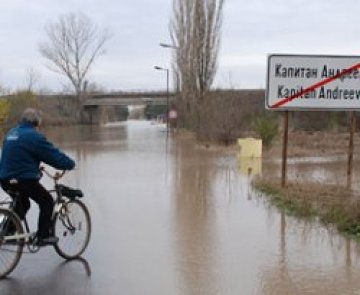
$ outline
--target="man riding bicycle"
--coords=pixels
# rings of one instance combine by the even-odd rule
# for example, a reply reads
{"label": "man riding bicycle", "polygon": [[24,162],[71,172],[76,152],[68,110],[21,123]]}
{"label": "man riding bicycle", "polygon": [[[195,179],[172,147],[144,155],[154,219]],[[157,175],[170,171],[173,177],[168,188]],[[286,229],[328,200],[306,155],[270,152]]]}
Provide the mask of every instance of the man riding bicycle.
{"label": "man riding bicycle", "polygon": [[39,181],[41,177],[40,164],[42,162],[60,170],[72,170],[75,166],[75,161],[61,151],[48,141],[44,135],[37,131],[41,123],[41,116],[39,111],[28,107],[23,113],[18,125],[7,133],[4,139],[0,163],[0,184],[4,191],[15,191],[19,193],[14,210],[22,221],[30,207],[30,198],[38,204],[40,211],[38,221],[37,243],[40,247],[42,245],[57,244],[58,238],[53,236],[50,223],[54,205],[53,199],[50,193],[41,185]]}

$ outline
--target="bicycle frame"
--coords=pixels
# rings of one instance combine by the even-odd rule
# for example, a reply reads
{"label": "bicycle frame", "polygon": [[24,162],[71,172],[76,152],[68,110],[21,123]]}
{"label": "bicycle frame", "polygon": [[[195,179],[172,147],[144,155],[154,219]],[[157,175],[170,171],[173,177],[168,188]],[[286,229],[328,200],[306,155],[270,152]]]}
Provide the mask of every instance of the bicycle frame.
{"label": "bicycle frame", "polygon": [[[57,172],[54,176],[43,170],[54,182],[54,188],[48,191],[53,195],[54,203],[53,211],[50,222],[51,222],[52,233],[57,239],[57,243],[43,243],[37,239],[36,232],[31,232],[26,217],[21,221],[18,215],[14,212],[14,208],[18,200],[19,192],[13,191],[8,191],[10,201],[0,202],[0,233],[0,248],[1,252],[0,263],[0,278],[5,277],[15,269],[24,251],[24,246],[27,246],[29,253],[37,253],[42,246],[52,245],[59,256],[67,260],[78,258],[86,249],[90,240],[91,230],[91,221],[89,212],[85,204],[79,199],[83,197],[82,191],[78,189],[74,189],[65,185],[58,183],[58,180],[65,174]],[[10,208],[5,208],[6,204]],[[15,231],[15,235],[10,233]],[[11,183],[16,184],[15,180]],[[9,252],[11,256],[8,256]]]}
{"label": "bicycle frame", "polygon": [[[57,214],[59,214],[64,205],[67,201],[63,197],[61,193],[58,181],[64,175],[65,171],[61,173],[56,173],[55,175],[51,175],[49,172],[44,169],[40,170],[46,173],[48,176],[54,180],[54,188],[47,191],[51,194],[55,193],[54,207],[51,219],[51,227],[54,224]],[[21,222],[24,226],[24,233],[3,237],[4,241],[19,240],[23,240],[25,244],[29,246],[32,245],[37,249],[28,249],[32,252],[36,252],[39,247],[35,247],[33,244],[34,239],[36,235],[36,232],[31,232],[29,225],[25,215],[24,218]],[[13,194],[12,200],[0,202],[0,206],[9,205],[8,209],[17,216],[17,214],[12,210],[15,206],[17,200],[16,199],[19,193],[15,191],[11,192],[7,192]],[[71,224],[70,220],[67,220],[70,226],[69,230],[72,230],[73,226]],[[62,221],[64,225],[66,224]]]}

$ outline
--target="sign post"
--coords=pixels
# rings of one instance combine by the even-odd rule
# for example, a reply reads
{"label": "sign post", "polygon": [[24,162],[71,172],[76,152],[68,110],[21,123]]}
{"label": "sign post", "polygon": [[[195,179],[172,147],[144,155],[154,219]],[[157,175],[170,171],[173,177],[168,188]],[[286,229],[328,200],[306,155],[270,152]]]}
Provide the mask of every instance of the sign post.
{"label": "sign post", "polygon": [[347,188],[350,189],[351,189],[352,177],[353,156],[354,142],[354,135],[356,128],[356,119],[355,112],[352,111],[351,113],[350,126],[350,136],[349,140],[348,157],[347,176]]}
{"label": "sign post", "polygon": [[[351,187],[353,152],[353,137],[356,127],[355,115],[354,111],[360,108],[360,56],[285,55],[274,54],[268,56],[266,100],[266,105],[267,109],[284,111],[295,110],[305,110],[352,111],[348,155],[347,186]],[[284,130],[283,151],[282,186],[286,186],[286,166],[287,148],[287,134]],[[286,116],[284,129],[287,129],[287,114]]]}
{"label": "sign post", "polygon": [[287,186],[286,185],[287,177],[287,158],[288,138],[288,121],[289,113],[290,112],[286,111],[284,113],[284,121],[283,140],[282,160],[281,185],[283,187]]}

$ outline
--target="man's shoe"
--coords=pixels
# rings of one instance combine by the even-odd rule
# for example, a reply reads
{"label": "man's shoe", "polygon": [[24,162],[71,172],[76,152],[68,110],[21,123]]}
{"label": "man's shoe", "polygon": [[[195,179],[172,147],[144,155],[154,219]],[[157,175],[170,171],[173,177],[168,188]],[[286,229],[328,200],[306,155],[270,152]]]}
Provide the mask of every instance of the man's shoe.
{"label": "man's shoe", "polygon": [[54,245],[58,243],[59,239],[58,237],[52,236],[48,236],[50,237],[42,238],[37,238],[36,245],[39,246]]}

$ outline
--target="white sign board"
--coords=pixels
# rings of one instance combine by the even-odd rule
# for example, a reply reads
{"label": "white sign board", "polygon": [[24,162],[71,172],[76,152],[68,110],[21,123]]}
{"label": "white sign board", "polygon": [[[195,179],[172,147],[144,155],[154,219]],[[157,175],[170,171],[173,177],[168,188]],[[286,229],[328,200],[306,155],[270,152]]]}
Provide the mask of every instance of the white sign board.
{"label": "white sign board", "polygon": [[266,99],[266,108],[276,110],[307,110],[311,109],[316,110],[351,110],[360,109],[360,56],[330,56],[308,55],[286,55],[274,54],[268,56],[267,80]]}

